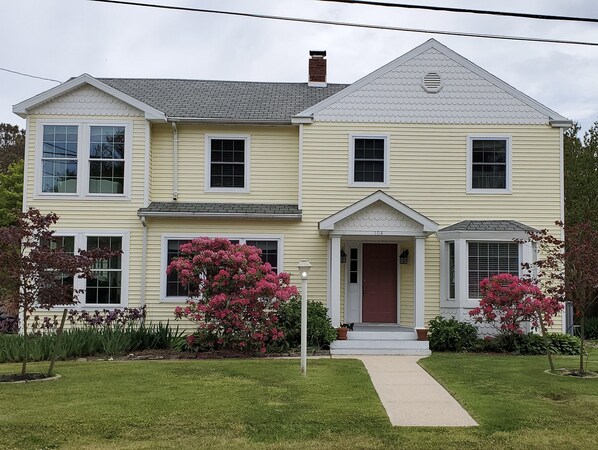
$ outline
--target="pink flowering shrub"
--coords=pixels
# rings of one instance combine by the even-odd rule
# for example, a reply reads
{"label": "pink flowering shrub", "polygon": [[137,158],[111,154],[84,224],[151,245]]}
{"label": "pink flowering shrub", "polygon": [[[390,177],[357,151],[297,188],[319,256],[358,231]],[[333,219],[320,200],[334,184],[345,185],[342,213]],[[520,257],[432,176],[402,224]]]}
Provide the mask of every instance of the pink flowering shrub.
{"label": "pink flowering shrub", "polygon": [[530,322],[534,328],[543,328],[552,325],[554,316],[564,307],[557,299],[544,296],[540,288],[530,281],[507,273],[503,273],[483,280],[480,284],[482,298],[478,307],[468,313],[478,322],[488,322],[492,323],[498,320],[501,331],[516,334],[524,334],[521,326],[522,322]]}
{"label": "pink flowering shrub", "polygon": [[276,274],[269,263],[261,262],[261,250],[244,244],[233,244],[226,239],[200,237],[180,246],[181,256],[171,262],[167,269],[167,273],[177,273],[181,283],[188,288],[189,298],[185,307],[177,307],[174,314],[177,319],[185,318],[198,323],[200,335],[209,337],[211,347],[266,351],[266,344],[283,338],[284,334],[277,326],[278,320],[277,311],[281,304],[298,293],[296,287],[290,285],[290,276],[286,273]]}

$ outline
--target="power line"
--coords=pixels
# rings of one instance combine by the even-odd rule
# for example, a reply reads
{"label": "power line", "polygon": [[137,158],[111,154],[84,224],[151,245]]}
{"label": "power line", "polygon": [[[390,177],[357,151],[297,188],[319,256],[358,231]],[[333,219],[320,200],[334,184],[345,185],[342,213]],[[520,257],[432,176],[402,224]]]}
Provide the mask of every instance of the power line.
{"label": "power line", "polygon": [[594,42],[554,39],[506,35],[499,35],[438,30],[434,30],[376,25],[358,23],[293,17],[231,11],[155,4],[150,4],[137,2],[118,0],[87,0],[94,2],[161,9],[225,15],[293,22],[339,26],[368,29],[373,29],[428,34],[446,35],[490,39],[533,42],[561,44],[591,46],[598,46],[598,42]]}
{"label": "power line", "polygon": [[445,12],[474,14],[491,15],[522,18],[531,19],[559,21],[568,21],[581,22],[598,23],[598,18],[554,15],[538,14],[512,12],[491,10],[484,10],[461,8],[438,6],[409,4],[385,2],[379,1],[353,0],[317,0],[315,1],[363,5],[387,7],[425,10]]}
{"label": "power line", "polygon": [[0,67],[0,70],[8,72],[19,75],[37,79],[55,82],[61,84],[62,82],[58,80],[42,77],[24,73]]}

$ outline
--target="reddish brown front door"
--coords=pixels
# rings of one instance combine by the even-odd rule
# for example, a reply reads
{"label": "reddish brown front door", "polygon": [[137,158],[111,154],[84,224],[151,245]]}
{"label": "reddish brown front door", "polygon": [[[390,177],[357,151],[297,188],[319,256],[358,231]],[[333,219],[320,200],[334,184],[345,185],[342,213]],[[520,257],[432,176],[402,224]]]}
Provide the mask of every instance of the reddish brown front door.
{"label": "reddish brown front door", "polygon": [[397,244],[363,244],[362,279],[362,322],[397,323]]}

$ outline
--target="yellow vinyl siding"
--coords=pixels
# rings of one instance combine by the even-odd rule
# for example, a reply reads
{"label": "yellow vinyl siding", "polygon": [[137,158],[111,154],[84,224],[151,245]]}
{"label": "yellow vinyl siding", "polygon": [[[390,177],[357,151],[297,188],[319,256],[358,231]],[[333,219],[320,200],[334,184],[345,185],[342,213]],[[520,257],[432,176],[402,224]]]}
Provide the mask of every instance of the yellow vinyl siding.
{"label": "yellow vinyl siding", "polygon": [[[29,117],[28,141],[27,156],[28,160],[27,173],[26,206],[40,209],[44,213],[55,212],[60,218],[55,228],[57,232],[118,231],[128,231],[130,235],[128,302],[129,306],[138,306],[140,301],[141,259],[141,224],[136,211],[143,206],[145,161],[144,157],[146,120],[142,117],[84,116],[73,117],[74,124],[80,120],[103,121],[108,120],[112,122],[132,122],[132,173],[130,200],[93,199],[89,200],[74,198],[62,198],[58,199],[35,197],[34,176],[42,170],[36,165],[36,153],[37,121],[48,119],[64,119],[64,116],[35,115]],[[83,164],[83,159],[79,159],[79,164]]]}
{"label": "yellow vinyl siding", "polygon": [[[462,220],[507,219],[516,220],[539,229],[546,228],[556,234],[560,233],[553,223],[560,218],[560,141],[559,130],[548,126],[502,126],[456,125],[316,123],[304,127],[303,148],[303,224],[306,230],[316,230],[319,221],[380,189],[369,187],[348,187],[349,147],[349,135],[359,133],[382,133],[390,135],[390,185],[381,190],[434,221],[442,228]],[[466,194],[467,148],[467,137],[471,134],[507,135],[512,137],[512,194],[502,195]],[[432,235],[426,242],[425,320],[429,320],[439,313],[440,268],[438,239]],[[401,268],[401,322],[412,319],[412,284],[408,268]],[[326,261],[326,246],[309,248],[311,257],[318,261]],[[319,282],[325,279],[325,273],[319,274],[316,268],[313,279],[319,289]]]}
{"label": "yellow vinyl siding", "polygon": [[407,249],[409,251],[409,255],[407,264],[400,264],[400,287],[400,325],[407,327],[414,327],[414,259],[415,251],[413,241],[405,241],[401,243],[401,252]]}
{"label": "yellow vinyl siding", "polygon": [[[298,204],[298,128],[294,126],[225,126],[190,124],[178,124],[178,200],[182,202],[230,202]],[[250,193],[218,192],[205,192],[205,145],[206,135],[247,135],[250,139]],[[173,132],[170,124],[153,125],[152,139],[153,145],[152,159],[153,175],[152,200],[157,201],[171,201],[173,192]]]}

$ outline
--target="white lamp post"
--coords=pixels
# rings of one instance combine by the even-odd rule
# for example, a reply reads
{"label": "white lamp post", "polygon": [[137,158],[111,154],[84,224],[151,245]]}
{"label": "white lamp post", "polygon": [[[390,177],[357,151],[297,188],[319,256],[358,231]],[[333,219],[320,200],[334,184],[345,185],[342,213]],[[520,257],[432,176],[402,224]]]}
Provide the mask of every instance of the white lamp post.
{"label": "white lamp post", "polygon": [[305,258],[297,266],[299,270],[302,282],[301,305],[301,373],[306,376],[307,370],[307,283],[309,272],[311,265]]}

